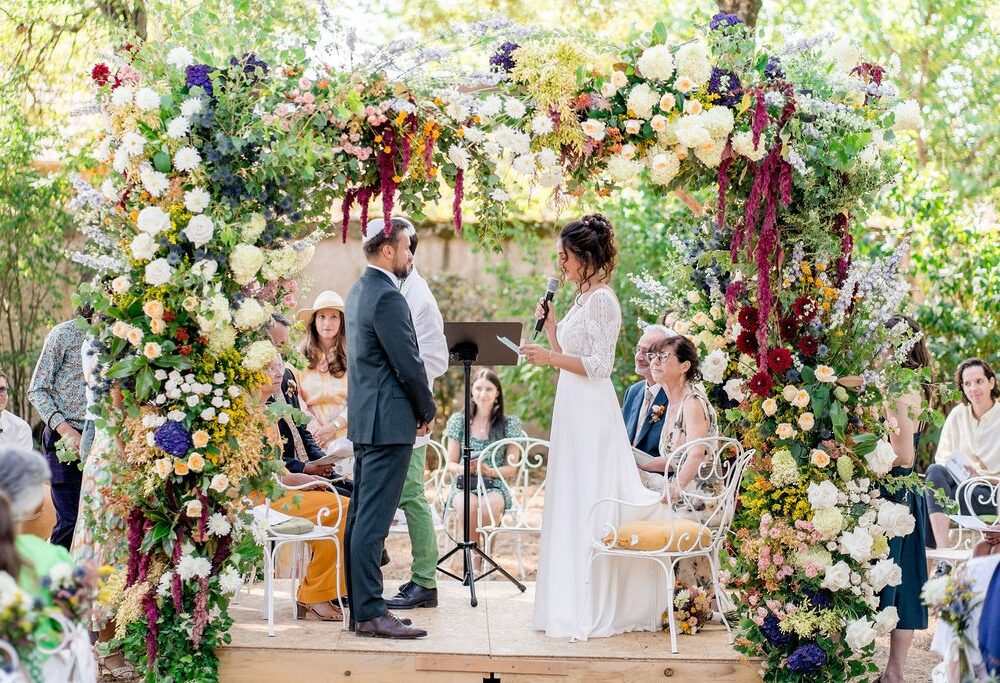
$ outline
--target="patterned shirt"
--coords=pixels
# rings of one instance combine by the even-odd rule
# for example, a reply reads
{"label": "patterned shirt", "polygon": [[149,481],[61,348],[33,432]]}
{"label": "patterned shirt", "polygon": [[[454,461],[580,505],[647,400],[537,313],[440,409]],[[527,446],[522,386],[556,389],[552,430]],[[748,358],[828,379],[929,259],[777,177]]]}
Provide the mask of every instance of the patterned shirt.
{"label": "patterned shirt", "polygon": [[87,405],[85,380],[83,374],[81,349],[86,337],[84,331],[77,328],[75,319],[57,324],[47,335],[32,377],[27,396],[45,424],[54,429],[64,421],[79,429],[84,424]]}

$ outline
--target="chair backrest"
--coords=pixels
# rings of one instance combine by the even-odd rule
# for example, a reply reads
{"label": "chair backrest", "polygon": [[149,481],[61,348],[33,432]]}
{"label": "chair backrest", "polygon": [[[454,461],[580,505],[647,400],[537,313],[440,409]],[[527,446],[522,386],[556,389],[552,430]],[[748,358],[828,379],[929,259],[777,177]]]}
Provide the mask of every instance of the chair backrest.
{"label": "chair backrest", "polygon": [[726,437],[716,436],[693,440],[681,446],[667,456],[667,472],[678,472],[688,457],[695,457],[703,451],[702,461],[693,479],[677,499],[671,499],[670,488],[671,477],[664,477],[663,502],[670,507],[696,512],[699,522],[709,529],[714,539],[726,534],[733,519],[739,487],[743,472],[754,452],[745,450],[737,440]]}
{"label": "chair backrest", "polygon": [[427,443],[427,455],[429,460],[432,455],[436,458],[435,465],[425,477],[425,492],[431,505],[439,519],[443,519],[453,479],[452,475],[448,468],[447,450],[442,442],[432,440]]}
{"label": "chair backrest", "polygon": [[[493,462],[493,454],[501,450],[506,451],[505,463],[517,468],[511,475],[500,477],[508,488],[512,501],[511,509],[506,511],[501,518],[495,518],[490,507],[483,504],[479,506],[479,527],[500,527],[536,531],[541,529],[542,503],[544,498],[545,478],[544,474],[549,444],[546,440],[535,439],[523,434],[519,437],[503,439],[493,443],[483,450],[476,464],[489,460]],[[481,496],[486,492],[481,476],[477,483],[477,491]]]}
{"label": "chair backrest", "polygon": [[968,478],[960,484],[956,491],[956,500],[963,504],[964,511],[960,509],[960,513],[980,517],[976,512],[976,508],[988,507],[992,512],[982,514],[998,515],[1000,507],[1000,476],[982,475]]}
{"label": "chair backrest", "polygon": [[[17,652],[13,646],[6,641],[0,639],[0,671],[0,682],[13,681],[17,681],[21,680],[18,674],[20,666],[20,661]],[[10,669],[9,673],[4,669]]]}

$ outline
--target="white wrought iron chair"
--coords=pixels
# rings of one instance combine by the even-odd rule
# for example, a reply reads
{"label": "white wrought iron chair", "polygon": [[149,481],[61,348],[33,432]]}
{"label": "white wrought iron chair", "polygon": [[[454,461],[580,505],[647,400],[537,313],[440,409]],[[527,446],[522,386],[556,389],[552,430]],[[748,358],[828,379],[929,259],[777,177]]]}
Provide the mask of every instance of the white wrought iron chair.
{"label": "white wrought iron chair", "polygon": [[[324,507],[319,510],[311,530],[301,534],[286,534],[274,529],[275,525],[296,518],[273,509],[267,503],[253,507],[252,512],[254,518],[263,522],[266,539],[263,547],[264,555],[265,606],[263,617],[268,621],[268,635],[274,637],[274,583],[278,553],[283,546],[291,544],[292,548],[292,613],[294,620],[299,618],[295,597],[299,577],[299,568],[307,565],[309,549],[307,542],[324,541],[333,543],[337,552],[336,572],[340,575],[343,553],[338,535],[341,525],[346,524],[346,515],[341,513],[340,495],[331,483],[327,482],[325,489],[316,489],[315,482],[297,486],[282,486],[287,491],[328,490],[336,496],[337,504],[335,508]],[[342,613],[344,609],[341,595],[337,600]]]}
{"label": "white wrought iron chair", "polygon": [[978,516],[975,512],[975,505],[989,505],[996,511],[1000,497],[1000,477],[985,475],[968,478],[958,485],[954,499],[960,504],[959,514],[951,517],[956,526],[951,532],[951,541],[947,547],[927,548],[926,555],[928,560],[948,562],[959,566],[970,559],[974,546],[983,539],[983,534],[978,530],[964,526],[958,517],[965,515]]}
{"label": "white wrought iron chair", "polygon": [[[440,542],[446,531],[446,526],[444,521],[446,505],[453,477],[447,468],[447,450],[440,442],[432,440],[427,443],[427,454],[429,459],[433,454],[436,464],[425,477],[424,487],[426,496],[430,505],[434,528]],[[390,533],[409,533],[406,524],[393,524],[390,528]]]}
{"label": "white wrought iron chair", "polygon": [[[36,642],[36,652],[42,656],[41,665],[41,674],[45,681],[65,681],[65,683],[85,683],[96,679],[98,671],[88,632],[84,626],[72,622],[60,614],[49,614],[48,618],[57,622],[59,629],[58,641],[50,643]],[[0,683],[26,683],[33,679],[21,668],[21,661],[15,649],[7,641],[0,640]]]}
{"label": "white wrought iron chair", "polygon": [[8,642],[0,639],[0,683],[25,683],[27,680],[20,670],[20,660],[16,651]]}
{"label": "white wrought iron chair", "polygon": [[[651,524],[661,525],[667,536],[662,546],[652,550],[633,550],[628,548],[632,540],[619,544],[619,520],[623,509],[649,509],[651,504],[608,498],[599,500],[592,506],[589,523],[592,545],[585,596],[578,620],[585,614],[591,600],[590,587],[594,563],[599,557],[630,558],[656,562],[663,570],[666,578],[667,602],[671,652],[677,654],[677,627],[674,614],[675,573],[677,562],[686,559],[705,557],[710,564],[714,591],[724,626],[728,632],[729,642],[733,642],[732,629],[721,606],[724,597],[719,580],[720,563],[719,552],[732,523],[739,486],[744,470],[755,451],[744,449],[738,441],[724,437],[708,437],[690,441],[667,456],[667,471],[676,471],[690,452],[704,448],[708,449],[692,484],[682,492],[679,499],[671,500],[669,485],[672,479],[665,476],[663,497],[660,504],[673,509],[680,514]],[[684,512],[699,510],[698,531],[694,533],[677,528],[676,519],[686,519]],[[697,487],[698,481],[703,484],[715,482],[710,492]]]}

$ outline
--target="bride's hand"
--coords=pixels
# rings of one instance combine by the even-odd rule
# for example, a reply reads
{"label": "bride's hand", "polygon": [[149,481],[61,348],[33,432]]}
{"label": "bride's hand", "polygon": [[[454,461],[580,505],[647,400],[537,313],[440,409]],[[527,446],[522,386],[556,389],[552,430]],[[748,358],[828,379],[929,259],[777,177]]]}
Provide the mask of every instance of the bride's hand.
{"label": "bride's hand", "polygon": [[[550,301],[546,303],[544,297],[539,300],[535,310],[535,320],[544,319],[543,327],[547,331],[554,331],[558,322],[553,303]],[[545,311],[546,305],[548,309],[548,316]]]}
{"label": "bride's hand", "polygon": [[521,352],[527,362],[536,365],[547,365],[551,363],[552,351],[537,344],[525,344],[521,346]]}

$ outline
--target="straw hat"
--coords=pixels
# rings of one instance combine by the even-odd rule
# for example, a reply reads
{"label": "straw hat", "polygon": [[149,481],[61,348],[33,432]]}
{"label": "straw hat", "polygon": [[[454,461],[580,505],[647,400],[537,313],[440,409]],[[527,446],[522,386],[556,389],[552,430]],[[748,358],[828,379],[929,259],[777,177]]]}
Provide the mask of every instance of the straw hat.
{"label": "straw hat", "polygon": [[345,306],[343,298],[336,292],[332,290],[324,290],[317,295],[311,308],[300,309],[296,314],[296,319],[306,324],[307,326],[311,324],[315,313],[323,309],[334,309],[339,311],[343,314],[345,310]]}

